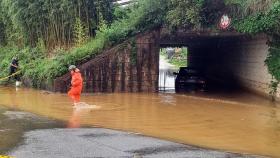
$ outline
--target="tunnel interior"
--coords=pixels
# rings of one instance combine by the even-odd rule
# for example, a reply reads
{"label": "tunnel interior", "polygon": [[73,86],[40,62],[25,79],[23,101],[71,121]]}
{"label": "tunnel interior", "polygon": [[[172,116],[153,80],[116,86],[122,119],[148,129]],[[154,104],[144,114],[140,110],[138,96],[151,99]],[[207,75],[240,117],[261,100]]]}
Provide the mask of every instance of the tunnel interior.
{"label": "tunnel interior", "polygon": [[[229,92],[234,92],[246,89],[261,91],[265,88],[268,78],[266,70],[264,66],[265,54],[267,47],[265,38],[260,38],[254,39],[238,34],[201,35],[194,35],[178,35],[171,37],[162,37],[160,46],[161,48],[172,47],[188,47],[188,53],[187,60],[188,66],[198,70],[205,76],[207,83],[207,91],[212,92],[218,91]],[[256,88],[256,84],[260,85],[260,87]]]}
{"label": "tunnel interior", "polygon": [[189,45],[189,52],[188,59],[189,66],[197,69],[202,72],[205,77],[207,82],[207,86],[209,91],[217,91],[221,90],[230,91],[236,91],[241,88],[241,84],[235,74],[236,69],[235,64],[231,61],[236,60],[234,55],[237,51],[235,45],[239,41],[239,37],[206,37],[202,38],[194,39],[192,44]]}

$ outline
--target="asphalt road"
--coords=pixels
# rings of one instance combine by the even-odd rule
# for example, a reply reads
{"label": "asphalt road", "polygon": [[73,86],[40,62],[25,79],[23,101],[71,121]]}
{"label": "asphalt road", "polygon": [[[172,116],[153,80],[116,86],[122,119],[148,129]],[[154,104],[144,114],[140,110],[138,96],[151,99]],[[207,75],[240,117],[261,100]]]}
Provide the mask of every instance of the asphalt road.
{"label": "asphalt road", "polygon": [[122,132],[113,130],[97,128],[81,128],[79,129],[45,129],[29,131],[25,133],[23,143],[9,152],[8,155],[18,158],[94,158],[98,157],[127,158],[192,158],[240,158],[259,157],[257,156],[237,154],[227,152],[204,149],[200,148],[171,142],[143,136],[139,134]]}

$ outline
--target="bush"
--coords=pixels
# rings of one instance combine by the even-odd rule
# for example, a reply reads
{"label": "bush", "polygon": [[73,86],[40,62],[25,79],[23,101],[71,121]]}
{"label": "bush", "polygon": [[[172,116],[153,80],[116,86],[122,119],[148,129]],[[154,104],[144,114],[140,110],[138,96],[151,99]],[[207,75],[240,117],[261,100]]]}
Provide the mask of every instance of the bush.
{"label": "bush", "polygon": [[[34,87],[40,87],[41,83],[45,83],[53,81],[55,78],[67,73],[67,69],[69,65],[74,64],[78,65],[92,58],[101,53],[105,50],[137,34],[137,33],[145,31],[158,26],[163,23],[165,6],[163,0],[156,1],[150,0],[145,0],[140,2],[132,8],[132,11],[127,13],[126,18],[114,22],[108,27],[104,27],[97,32],[96,37],[90,40],[82,46],[74,48],[68,51],[62,51],[51,58],[44,56],[38,45],[36,48],[30,48],[28,47],[24,49],[5,47],[1,48],[5,52],[3,53],[4,59],[1,63],[1,67],[9,67],[10,60],[14,55],[19,54],[20,56],[20,64],[23,65],[23,77],[31,79]],[[8,75],[6,70],[3,76]],[[22,53],[17,53],[20,51]],[[29,65],[25,67],[24,65]]]}

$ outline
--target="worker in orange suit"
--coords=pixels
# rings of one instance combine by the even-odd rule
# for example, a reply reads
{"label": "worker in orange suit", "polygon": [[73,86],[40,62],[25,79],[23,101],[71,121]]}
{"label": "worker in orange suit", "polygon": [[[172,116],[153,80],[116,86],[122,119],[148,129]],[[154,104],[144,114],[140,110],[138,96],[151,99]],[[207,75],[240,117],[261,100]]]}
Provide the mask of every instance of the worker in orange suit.
{"label": "worker in orange suit", "polygon": [[75,65],[71,65],[70,67],[69,65],[69,70],[71,73],[72,78],[71,81],[71,88],[68,93],[69,97],[73,100],[75,106],[76,105],[80,102],[80,97],[82,90],[83,85],[83,81],[80,71]]}

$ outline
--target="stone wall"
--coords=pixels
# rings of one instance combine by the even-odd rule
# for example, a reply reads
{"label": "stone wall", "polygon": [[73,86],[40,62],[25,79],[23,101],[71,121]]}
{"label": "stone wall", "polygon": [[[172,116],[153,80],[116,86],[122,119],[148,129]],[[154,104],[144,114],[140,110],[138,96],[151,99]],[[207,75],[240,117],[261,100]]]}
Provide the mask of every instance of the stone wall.
{"label": "stone wall", "polygon": [[[156,92],[158,89],[158,82],[159,46],[158,42],[159,38],[159,30],[151,32],[136,36],[135,39],[132,39],[114,47],[111,49],[104,52],[93,59],[85,63],[80,64],[78,67],[81,71],[84,81],[84,86],[83,91],[86,92]],[[61,92],[66,92],[70,86],[70,82],[71,78],[69,73],[56,79],[54,85],[54,90]]]}

